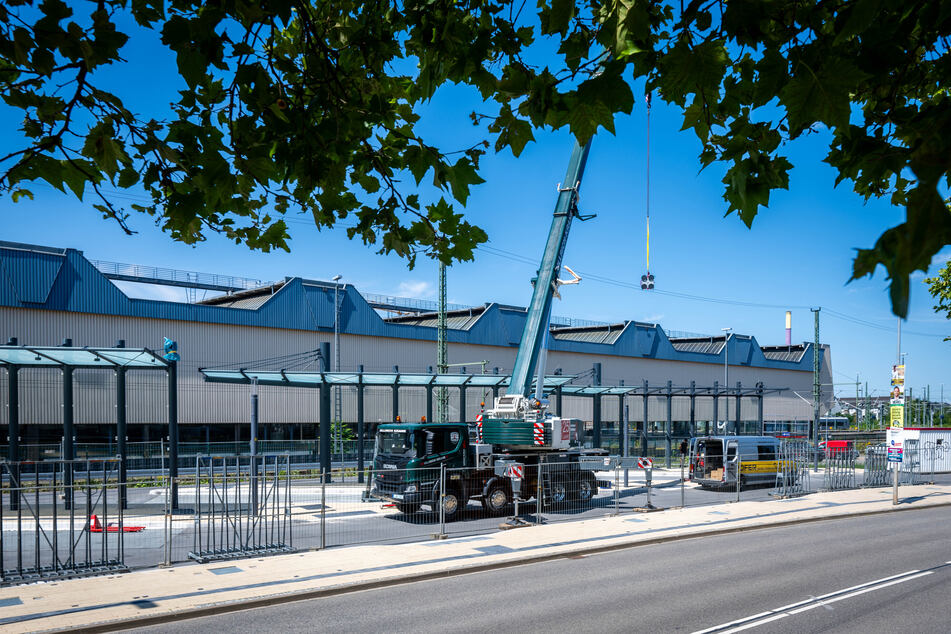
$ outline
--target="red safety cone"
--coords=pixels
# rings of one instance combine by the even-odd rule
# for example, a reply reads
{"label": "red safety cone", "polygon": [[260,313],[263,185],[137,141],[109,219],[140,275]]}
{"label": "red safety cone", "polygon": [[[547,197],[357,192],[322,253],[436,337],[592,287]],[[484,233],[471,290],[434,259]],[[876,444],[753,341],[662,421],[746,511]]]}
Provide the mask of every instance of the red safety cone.
{"label": "red safety cone", "polygon": [[90,517],[90,521],[89,523],[90,527],[90,531],[95,532],[101,532],[102,528],[100,523],[96,514],[92,514]]}

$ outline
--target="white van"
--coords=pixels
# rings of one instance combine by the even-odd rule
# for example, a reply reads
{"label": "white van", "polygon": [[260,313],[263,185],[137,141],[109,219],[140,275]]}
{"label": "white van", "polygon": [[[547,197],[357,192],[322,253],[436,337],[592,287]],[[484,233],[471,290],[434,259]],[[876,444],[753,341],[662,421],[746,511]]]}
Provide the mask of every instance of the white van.
{"label": "white van", "polygon": [[690,479],[707,488],[736,488],[738,475],[741,488],[746,485],[753,484],[774,483],[780,466],[778,458],[781,444],[780,440],[771,436],[708,436],[696,438],[690,461]]}

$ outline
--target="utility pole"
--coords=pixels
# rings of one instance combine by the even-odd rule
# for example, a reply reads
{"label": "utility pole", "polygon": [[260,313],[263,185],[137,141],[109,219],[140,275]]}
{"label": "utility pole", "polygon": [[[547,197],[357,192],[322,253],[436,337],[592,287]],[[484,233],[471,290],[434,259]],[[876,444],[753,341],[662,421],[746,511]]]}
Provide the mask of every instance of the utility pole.
{"label": "utility pole", "polygon": [[[913,396],[913,388],[908,388],[908,403],[911,407],[911,426],[915,426],[915,420],[916,408]],[[907,405],[906,407],[906,414],[907,412]]]}
{"label": "utility pole", "polygon": [[[447,372],[448,367],[446,334],[447,334],[446,264],[439,260],[438,279],[438,304],[437,339],[437,374],[443,374]],[[437,409],[436,416],[437,422],[442,423],[448,422],[448,406],[447,391],[445,386],[437,386]]]}
{"label": "utility pole", "polygon": [[856,382],[856,391],[855,410],[855,414],[854,421],[856,425],[856,429],[861,429],[861,425],[859,421],[859,407],[860,385],[859,376],[857,373]]}
{"label": "utility pole", "polygon": [[818,470],[818,452],[819,436],[820,388],[821,390],[819,371],[820,364],[819,357],[820,353],[819,344],[820,337],[819,328],[819,315],[822,307],[814,309],[809,309],[814,313],[815,331],[814,356],[813,362],[814,376],[813,394],[814,398],[813,440],[814,446],[814,469]]}
{"label": "utility pole", "polygon": [[[334,284],[334,371],[337,374],[340,370],[340,350],[339,327],[339,281],[342,276],[338,274],[332,277]],[[343,441],[342,418],[342,406],[340,389],[340,385],[334,385],[333,389],[334,407],[334,420],[336,427],[336,434],[338,438],[339,449],[341,457],[341,461],[343,461]]]}
{"label": "utility pole", "polygon": [[[899,482],[899,474],[901,463],[892,463],[887,466],[892,467],[893,476],[893,484],[892,505],[897,506],[899,502],[898,494]],[[899,318],[897,332],[897,365],[902,365],[901,340],[901,318]],[[902,416],[902,426],[906,424],[905,416],[908,407],[904,404],[908,402],[903,399],[902,404],[903,409]],[[891,435],[892,423],[890,414],[889,433],[889,438]]]}
{"label": "utility pole", "polygon": [[[729,388],[729,383],[728,370],[729,366],[728,361],[728,346],[730,335],[732,332],[732,328],[729,327],[720,329],[725,332],[724,341],[724,386],[728,394]],[[724,412],[725,416],[724,433],[729,433],[730,424],[729,423],[729,398],[726,398]],[[734,434],[739,432],[737,430],[733,430]]]}
{"label": "utility pole", "polygon": [[927,387],[926,408],[926,416],[927,426],[933,426],[933,420],[931,403],[930,394],[930,383]]}
{"label": "utility pole", "polygon": [[870,409],[871,405],[869,397],[867,380],[865,383],[865,414],[863,418],[864,427],[867,429],[871,429]]}

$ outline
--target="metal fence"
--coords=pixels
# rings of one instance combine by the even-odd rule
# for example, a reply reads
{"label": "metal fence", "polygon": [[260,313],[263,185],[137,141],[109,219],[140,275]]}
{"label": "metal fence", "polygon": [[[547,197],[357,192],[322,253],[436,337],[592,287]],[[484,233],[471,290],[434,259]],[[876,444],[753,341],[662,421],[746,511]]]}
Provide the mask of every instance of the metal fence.
{"label": "metal fence", "polygon": [[883,445],[869,445],[865,451],[865,455],[862,486],[867,487],[883,487],[891,484],[891,478],[887,460],[887,448]]}
{"label": "metal fence", "polygon": [[925,469],[930,475],[929,482],[934,484],[936,472],[947,470],[948,459],[951,458],[951,446],[944,444],[940,441],[926,441],[922,449],[922,457],[925,462]]}
{"label": "metal fence", "polygon": [[903,458],[900,464],[900,483],[914,485],[922,483],[921,468],[921,453],[919,450],[919,441],[914,439],[906,439],[904,443],[903,454]]}
{"label": "metal fence", "polygon": [[810,491],[810,475],[809,462],[812,451],[811,445],[807,442],[801,441],[783,441],[780,445],[777,457],[777,471],[773,494],[775,497],[786,498],[804,495]]}
{"label": "metal fence", "polygon": [[[726,455],[687,456],[669,469],[638,468],[638,458],[592,456],[567,462],[551,461],[523,465],[518,479],[505,470],[511,465],[485,463],[488,474],[442,466],[423,470],[388,468],[365,472],[362,484],[354,467],[343,463],[328,474],[294,464],[291,455],[193,457],[190,470],[171,481],[164,470],[119,483],[117,459],[4,464],[0,520],[3,583],[9,583],[195,560],[199,561],[366,543],[399,543],[425,540],[436,548],[440,537],[474,536],[510,527],[624,515],[632,522],[644,521],[639,512],[803,495],[830,488],[891,485],[883,448],[869,447],[862,469],[833,455],[824,457],[820,472],[812,469],[815,451],[808,442],[790,440],[781,444],[772,460],[758,461]],[[941,450],[929,446],[908,448],[901,483],[918,482]],[[128,510],[119,509],[120,489],[127,486]],[[405,484],[412,481],[415,487],[408,498]]]}
{"label": "metal fence", "polygon": [[[196,460],[194,485],[186,492],[191,494],[194,507],[191,511],[194,518],[193,547],[187,557],[203,563],[210,560],[236,558],[290,551],[292,547],[293,523],[290,519],[290,457],[285,454],[256,456],[198,456]],[[180,503],[183,492],[181,486],[178,491]]]}
{"label": "metal fence", "polygon": [[119,497],[119,461],[114,459],[60,461],[52,464],[0,462],[0,470],[6,483],[0,495],[0,581],[2,585],[127,570],[124,561],[124,534],[139,528],[125,525]]}
{"label": "metal fence", "polygon": [[827,449],[825,453],[823,485],[826,490],[840,490],[856,488],[856,464],[857,452],[850,448],[840,449]]}
{"label": "metal fence", "polygon": [[[179,465],[180,471],[194,469],[196,456],[247,456],[251,454],[250,441],[238,442],[179,442],[178,447]],[[257,440],[256,454],[287,454],[292,465],[317,467],[319,463],[319,440]],[[146,471],[157,472],[168,467],[168,442],[164,440],[145,442],[130,442],[126,444],[127,469],[131,471]],[[20,455],[30,461],[49,462],[60,460],[63,454],[61,443],[19,445]],[[93,459],[116,458],[119,446],[115,443],[75,443],[74,456],[79,459]],[[358,444],[356,440],[336,441],[332,442],[331,463],[337,465],[355,465],[358,461]],[[372,460],[373,448],[372,438],[364,441],[363,459],[368,464]],[[7,445],[0,445],[0,459],[7,458]]]}

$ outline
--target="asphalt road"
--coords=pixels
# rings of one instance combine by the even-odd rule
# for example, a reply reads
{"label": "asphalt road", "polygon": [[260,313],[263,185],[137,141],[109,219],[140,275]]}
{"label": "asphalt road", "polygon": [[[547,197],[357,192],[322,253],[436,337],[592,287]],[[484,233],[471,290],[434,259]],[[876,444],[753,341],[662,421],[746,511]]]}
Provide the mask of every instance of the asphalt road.
{"label": "asphalt road", "polygon": [[951,632],[948,598],[951,594],[951,544],[945,528],[951,520],[951,508],[938,508],[768,529],[645,546],[591,556],[559,559],[542,563],[359,592],[172,623],[135,631],[200,632],[216,629],[238,632],[285,631],[386,632],[579,631],[618,632],[680,632],[756,630],[762,632]]}

